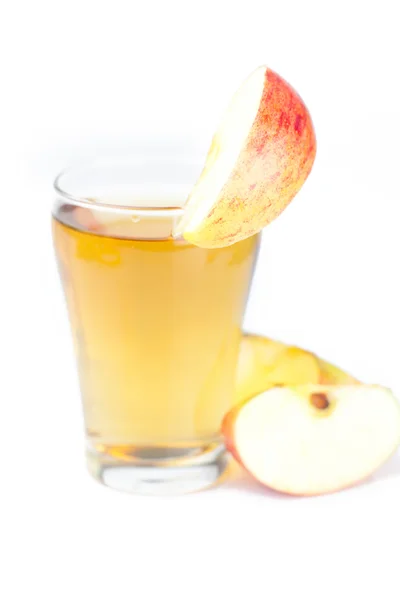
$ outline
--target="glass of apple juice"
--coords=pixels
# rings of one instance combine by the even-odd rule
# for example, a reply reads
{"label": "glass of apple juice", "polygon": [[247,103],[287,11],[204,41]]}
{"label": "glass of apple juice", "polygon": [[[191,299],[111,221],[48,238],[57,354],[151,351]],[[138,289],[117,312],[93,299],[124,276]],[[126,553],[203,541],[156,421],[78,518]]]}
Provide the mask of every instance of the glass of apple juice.
{"label": "glass of apple juice", "polygon": [[199,248],[173,236],[174,227],[184,213],[184,203],[197,175],[197,164],[183,160],[150,156],[131,160],[102,160],[63,171],[55,181],[56,198],[53,209],[53,231],[56,256],[67,305],[78,369],[86,432],[86,452],[88,468],[93,476],[110,487],[130,492],[160,494],[188,492],[207,487],[219,479],[227,466],[227,455],[220,436],[221,420],[233,404],[236,367],[243,317],[260,239],[256,235],[228,247],[212,249]]}

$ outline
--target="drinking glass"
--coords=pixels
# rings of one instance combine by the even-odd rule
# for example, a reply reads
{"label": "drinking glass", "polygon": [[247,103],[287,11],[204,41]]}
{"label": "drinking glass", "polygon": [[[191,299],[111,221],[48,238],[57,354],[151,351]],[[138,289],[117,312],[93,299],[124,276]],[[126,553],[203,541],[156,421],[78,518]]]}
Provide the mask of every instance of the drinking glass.
{"label": "drinking glass", "polygon": [[101,160],[66,170],[55,181],[56,198],[53,209],[53,230],[55,250],[69,315],[78,369],[86,432],[86,454],[89,471],[101,482],[116,489],[141,493],[159,494],[187,492],[210,486],[221,476],[228,464],[227,454],[221,439],[220,428],[224,415],[233,406],[236,369],[243,317],[260,239],[257,235],[228,247],[213,249],[199,248],[173,236],[174,226],[185,212],[184,203],[198,174],[198,164],[181,158],[147,156],[128,160]]}

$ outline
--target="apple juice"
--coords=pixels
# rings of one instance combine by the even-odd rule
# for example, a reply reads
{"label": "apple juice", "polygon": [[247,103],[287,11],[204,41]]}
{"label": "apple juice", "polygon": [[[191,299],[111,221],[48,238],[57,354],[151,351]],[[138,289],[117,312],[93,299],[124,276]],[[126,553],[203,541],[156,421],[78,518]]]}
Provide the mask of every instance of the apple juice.
{"label": "apple juice", "polygon": [[160,239],[149,221],[145,239],[107,234],[107,228],[101,232],[90,230],[90,218],[86,227],[76,222],[74,214],[83,209],[69,206],[55,209],[53,224],[55,248],[72,328],[74,345],[76,351],[88,441],[94,451],[124,460],[139,454],[141,449],[158,448],[158,456],[166,449],[201,448],[220,442],[220,425],[234,398],[235,373],[243,316],[258,247],[258,235],[230,246],[217,249],[203,249],[171,237]]}

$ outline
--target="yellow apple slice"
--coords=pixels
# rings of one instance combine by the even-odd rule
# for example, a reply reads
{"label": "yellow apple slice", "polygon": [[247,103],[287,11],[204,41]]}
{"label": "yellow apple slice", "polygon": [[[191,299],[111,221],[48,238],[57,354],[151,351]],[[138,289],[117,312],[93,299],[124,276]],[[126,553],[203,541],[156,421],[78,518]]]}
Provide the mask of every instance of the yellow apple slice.
{"label": "yellow apple slice", "polygon": [[320,383],[321,371],[316,357],[311,353],[296,347],[292,347],[280,342],[264,337],[253,335],[244,335],[241,342],[236,379],[236,388],[235,403],[241,402],[273,386],[277,385],[311,383]]}
{"label": "yellow apple slice", "polygon": [[249,334],[244,334],[241,341],[237,370],[235,403],[244,401],[274,385],[300,384],[307,383],[335,384],[339,385],[360,383],[359,381],[346,372],[313,354],[305,350],[295,347],[291,347],[281,342],[265,337]]}
{"label": "yellow apple slice", "polygon": [[333,492],[352,485],[369,476],[389,458],[400,444],[400,406],[389,389],[375,385],[351,385],[339,386],[303,385],[301,386],[271,388],[231,411],[224,419],[223,430],[227,446],[241,463],[258,481],[275,490],[295,495],[313,495]]}
{"label": "yellow apple slice", "polygon": [[211,248],[230,245],[256,233],[278,216],[289,203],[302,186],[312,168],[316,150],[315,134],[309,112],[300,97],[286,81],[264,65],[253,72],[234,96],[224,115],[212,142],[204,168],[188,199],[185,209],[185,214],[176,228],[175,234],[198,246]]}
{"label": "yellow apple slice", "polygon": [[280,354],[286,349],[286,345],[280,342],[261,336],[244,334],[241,341],[239,355],[236,378],[236,401],[241,401],[249,398],[253,395],[265,389],[264,385],[268,385],[265,375],[274,364]]}

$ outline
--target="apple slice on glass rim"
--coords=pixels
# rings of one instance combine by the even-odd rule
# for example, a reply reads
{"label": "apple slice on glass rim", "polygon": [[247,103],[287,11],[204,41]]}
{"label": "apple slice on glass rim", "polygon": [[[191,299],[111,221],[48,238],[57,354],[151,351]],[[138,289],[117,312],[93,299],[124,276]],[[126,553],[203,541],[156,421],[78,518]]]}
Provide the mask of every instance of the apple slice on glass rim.
{"label": "apple slice on glass rim", "polygon": [[315,134],[310,115],[302,100],[289,84],[267,67],[261,66],[253,72],[233,97],[213,138],[204,168],[187,201],[184,215],[178,224],[174,236],[181,236],[194,245],[211,248],[230,245],[258,232],[282,212],[302,186],[310,172],[315,158],[316,146]]}
{"label": "apple slice on glass rim", "polygon": [[271,388],[232,410],[225,417],[222,428],[227,447],[238,461],[259,481],[272,489],[294,495],[316,495],[337,491],[352,485],[368,477],[392,455],[400,443],[400,406],[389,389],[376,385],[330,385],[310,384]]}

